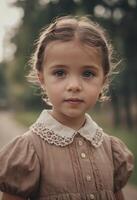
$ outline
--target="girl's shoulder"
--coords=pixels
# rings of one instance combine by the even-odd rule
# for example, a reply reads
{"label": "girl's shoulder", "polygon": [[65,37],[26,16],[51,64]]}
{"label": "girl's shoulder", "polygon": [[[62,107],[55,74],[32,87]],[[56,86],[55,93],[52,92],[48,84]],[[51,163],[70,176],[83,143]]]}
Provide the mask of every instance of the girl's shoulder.
{"label": "girl's shoulder", "polygon": [[32,191],[35,191],[35,188],[37,188],[39,182],[40,172],[40,166],[39,159],[36,152],[32,142],[31,141],[30,137],[32,137],[30,132],[26,132],[26,133],[13,139],[10,143],[3,147],[0,151],[0,190],[4,192],[24,197],[31,195]]}
{"label": "girl's shoulder", "polygon": [[1,156],[6,157],[10,154],[11,154],[11,153],[16,155],[17,154],[19,153],[17,152],[21,152],[22,155],[28,155],[28,153],[33,152],[31,153],[35,154],[37,153],[36,148],[36,146],[35,146],[33,141],[36,141],[35,143],[37,143],[37,140],[38,140],[36,136],[32,131],[28,130],[28,131],[21,135],[19,135],[14,138],[7,144],[1,149],[0,150],[0,159],[1,157]]}
{"label": "girl's shoulder", "polygon": [[117,157],[122,159],[121,160],[124,158],[128,157],[128,156],[132,158],[133,158],[133,154],[132,153],[129,149],[128,147],[120,138],[110,135],[104,133],[103,135],[104,137],[104,141],[103,139],[104,145],[109,146],[113,155],[113,157]]}
{"label": "girl's shoulder", "polygon": [[109,147],[111,154],[113,162],[114,170],[114,187],[115,191],[119,191],[127,182],[133,170],[134,164],[134,158],[132,153],[124,142],[120,139],[116,137],[105,134],[104,135],[104,145]]}
{"label": "girl's shoulder", "polygon": [[110,135],[104,133],[104,139],[103,141],[104,147],[108,147],[105,149],[109,150],[112,155],[114,162],[115,166],[119,165],[123,162],[132,163],[133,165],[133,155],[131,151],[130,151],[128,147],[120,138]]}
{"label": "girl's shoulder", "polygon": [[14,138],[7,144],[1,149],[0,150],[0,156],[2,156],[4,154],[5,157],[8,153],[12,152],[13,153],[14,151],[15,155],[17,151],[18,152],[19,150],[25,153],[25,151],[26,151],[30,150],[29,151],[33,149],[33,146],[30,139],[30,131],[26,131],[28,132],[23,133],[25,134],[19,135]]}

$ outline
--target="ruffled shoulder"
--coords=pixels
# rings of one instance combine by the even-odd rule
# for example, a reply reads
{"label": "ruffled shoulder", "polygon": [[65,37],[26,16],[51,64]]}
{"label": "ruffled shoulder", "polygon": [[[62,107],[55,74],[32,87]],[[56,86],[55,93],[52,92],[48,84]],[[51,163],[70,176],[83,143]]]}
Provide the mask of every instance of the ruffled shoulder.
{"label": "ruffled shoulder", "polygon": [[16,138],[3,148],[0,152],[0,191],[19,196],[24,198],[33,196],[38,187],[39,183],[40,171],[40,166],[39,161],[37,155],[33,146],[29,140],[28,133],[25,134]]}
{"label": "ruffled shoulder", "polygon": [[114,166],[114,188],[115,192],[119,191],[123,187],[124,187],[128,180],[133,170],[134,163],[133,160],[133,155],[124,143],[119,139],[115,137],[111,137],[112,150]]}

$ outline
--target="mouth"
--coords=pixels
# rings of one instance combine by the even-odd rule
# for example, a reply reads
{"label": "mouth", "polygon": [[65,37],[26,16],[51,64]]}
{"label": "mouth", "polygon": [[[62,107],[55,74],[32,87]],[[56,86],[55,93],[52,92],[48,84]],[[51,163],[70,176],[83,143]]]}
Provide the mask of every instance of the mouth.
{"label": "mouth", "polygon": [[67,98],[69,99],[66,99],[63,101],[71,104],[79,104],[85,102],[81,99],[77,98]]}

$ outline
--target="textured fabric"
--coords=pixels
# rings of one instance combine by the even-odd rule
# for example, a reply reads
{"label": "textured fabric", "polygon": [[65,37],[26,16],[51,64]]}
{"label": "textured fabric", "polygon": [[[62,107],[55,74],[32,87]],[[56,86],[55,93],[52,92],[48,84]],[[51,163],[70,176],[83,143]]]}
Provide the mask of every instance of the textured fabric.
{"label": "textured fabric", "polygon": [[54,144],[58,146],[64,146],[69,144],[72,143],[75,136],[75,135],[79,133],[82,136],[91,142],[94,147],[98,147],[102,144],[103,138],[103,131],[91,118],[87,113],[86,116],[86,120],[84,126],[83,126],[77,131],[60,123],[55,119],[51,116],[47,110],[44,110],[41,114],[37,120],[30,128],[30,130],[31,130],[38,135],[43,139],[49,143]]}
{"label": "textured fabric", "polygon": [[22,137],[18,137],[13,141],[12,141],[0,151],[0,188],[2,191],[6,191],[12,194],[20,195],[23,196],[27,196],[34,191],[37,190],[39,184],[40,170],[40,164],[36,153],[33,146],[25,136],[20,136]]}
{"label": "textured fabric", "polygon": [[[103,139],[100,145],[95,147],[88,139],[78,132],[75,135],[72,142],[64,146],[60,146],[50,142],[43,139],[30,129],[28,132],[23,135],[16,138],[1,150],[0,155],[0,190],[5,192],[23,197],[28,197],[32,200],[93,200],[91,199],[100,200],[115,200],[114,192],[119,191],[126,183],[133,169],[133,158],[131,153],[123,143],[115,137],[109,136],[102,131]],[[65,127],[58,123],[58,130]],[[57,124],[52,117],[50,119],[51,123]],[[50,128],[46,126],[46,119],[44,120],[45,128]],[[84,125],[87,130],[88,123]],[[71,134],[67,137],[71,138],[73,134]],[[58,134],[54,128],[54,132],[58,135]],[[84,135],[84,126],[82,129]]]}

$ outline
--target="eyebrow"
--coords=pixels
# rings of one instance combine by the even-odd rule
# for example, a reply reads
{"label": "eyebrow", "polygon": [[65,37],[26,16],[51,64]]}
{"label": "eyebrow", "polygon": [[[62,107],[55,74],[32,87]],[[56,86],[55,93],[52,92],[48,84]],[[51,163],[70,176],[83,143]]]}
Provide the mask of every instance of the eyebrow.
{"label": "eyebrow", "polygon": [[[68,65],[58,64],[56,65],[54,65],[50,67],[51,71],[53,69],[68,68],[70,67]],[[82,68],[85,69],[89,69],[98,70],[99,68],[99,66],[97,65],[83,65],[85,66],[81,66],[81,70]]]}
{"label": "eyebrow", "polygon": [[54,65],[50,66],[50,69],[53,69],[56,68],[54,69],[59,68],[64,68],[69,67],[67,65],[57,64],[58,65]]}

